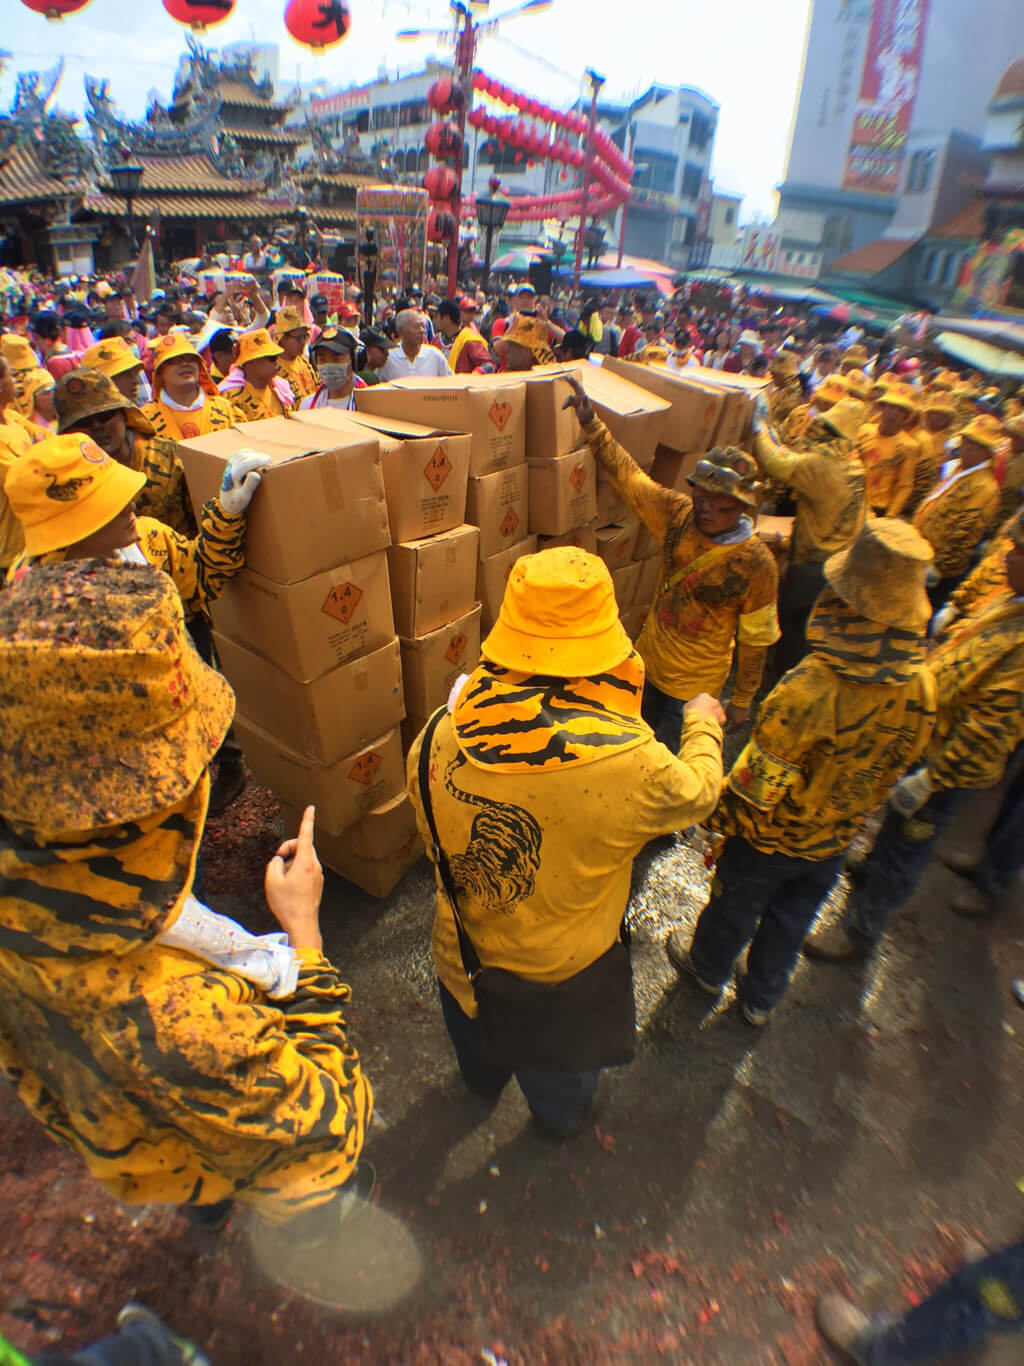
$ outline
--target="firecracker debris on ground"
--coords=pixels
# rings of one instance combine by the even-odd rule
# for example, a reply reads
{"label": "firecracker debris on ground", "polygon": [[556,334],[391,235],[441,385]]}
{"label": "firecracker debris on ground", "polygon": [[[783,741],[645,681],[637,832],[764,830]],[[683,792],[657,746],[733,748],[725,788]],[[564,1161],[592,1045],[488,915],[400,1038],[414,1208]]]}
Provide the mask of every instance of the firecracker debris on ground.
{"label": "firecracker debris on ground", "polygon": [[[514,1084],[494,1109],[464,1092],[441,1020],[429,950],[433,883],[421,862],[383,904],[329,874],[321,913],[326,949],[351,984],[350,1031],[374,1084],[377,1112],[366,1149],[378,1171],[380,1205],[403,1220],[420,1248],[426,1273],[412,1297],[376,1317],[326,1311],[274,1286],[255,1268],[239,1217],[222,1234],[200,1240],[174,1209],[119,1206],[0,1088],[0,1136],[7,1167],[0,1179],[0,1331],[29,1353],[58,1342],[66,1352],[108,1331],[121,1304],[139,1298],[203,1348],[215,1366],[276,1366],[283,1361],[531,1366],[664,1361],[719,1366],[806,1366],[833,1361],[813,1329],[812,1304],[823,1288],[851,1292],[870,1312],[910,1307],[958,1263],[964,1234],[994,1248],[1019,1237],[1024,1218],[1023,1013],[1010,994],[1010,980],[1024,974],[1024,926],[1012,898],[984,921],[963,920],[947,909],[958,881],[936,861],[876,959],[855,967],[803,964],[775,1018],[760,1032],[743,1022],[728,993],[718,1005],[667,965],[662,942],[675,925],[692,925],[706,896],[707,875],[701,849],[682,836],[653,844],[637,862],[631,913],[641,1042],[634,1065],[605,1074],[592,1123],[575,1141],[556,1145],[538,1136]],[[203,895],[259,933],[272,927],[262,897],[263,868],[283,832],[276,804],[265,790],[253,787],[208,829]],[[997,1366],[1020,1360],[1013,1337],[971,1359]],[[955,842],[969,847],[977,830],[959,830]]]}

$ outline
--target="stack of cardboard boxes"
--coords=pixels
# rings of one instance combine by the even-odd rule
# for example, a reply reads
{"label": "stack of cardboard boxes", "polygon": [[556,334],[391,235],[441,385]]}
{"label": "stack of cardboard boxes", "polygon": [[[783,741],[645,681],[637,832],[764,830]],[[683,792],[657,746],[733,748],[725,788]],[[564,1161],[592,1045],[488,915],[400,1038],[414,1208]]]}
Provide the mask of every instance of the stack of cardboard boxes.
{"label": "stack of cardboard boxes", "polygon": [[[348,860],[363,857],[363,843],[351,832],[359,824],[382,825],[378,811],[400,805],[405,783],[399,727],[405,714],[399,646],[394,628],[387,559],[390,537],[380,444],[375,434],[355,426],[335,432],[279,418],[240,426],[178,444],[195,507],[216,493],[227,460],[239,449],[258,449],[272,458],[247,518],[246,565],[211,609],[217,653],[237,700],[235,729],[255,779],[276,793],[292,829],[304,805],[317,806],[317,842],[324,862],[352,877]],[[419,854],[405,834],[375,871],[378,883]]]}

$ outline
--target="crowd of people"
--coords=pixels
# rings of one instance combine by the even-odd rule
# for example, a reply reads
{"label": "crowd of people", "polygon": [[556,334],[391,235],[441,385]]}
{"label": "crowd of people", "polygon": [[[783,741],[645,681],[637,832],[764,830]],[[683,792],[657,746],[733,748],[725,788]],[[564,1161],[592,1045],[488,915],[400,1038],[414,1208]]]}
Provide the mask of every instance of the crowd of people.
{"label": "crowd of people", "polygon": [[[671,965],[716,999],[733,984],[744,1019],[760,1028],[780,1004],[800,956],[837,963],[870,954],[918,883],[946,824],[980,791],[1005,786],[980,862],[950,861],[964,880],[953,910],[978,916],[1012,886],[1024,863],[1024,394],[945,367],[937,356],[759,308],[745,295],[698,306],[683,287],[665,304],[540,296],[530,284],[450,299],[416,289],[367,303],[354,285],[334,305],[287,277],[271,292],[258,239],[242,262],[252,281],[205,298],[181,278],[138,301],[124,281],[41,282],[0,336],[0,612],[5,758],[0,777],[0,1065],[28,1109],[122,1201],[169,1201],[214,1224],[238,1201],[277,1221],[363,1194],[372,1093],[345,1024],[348,989],[322,949],[312,807],[267,869],[266,898],[284,933],[256,937],[202,905],[199,872],[204,823],[245,785],[245,759],[231,734],[232,692],[215,667],[207,609],[244,562],[245,516],[268,458],[247,450],[231,458],[220,492],[195,516],[174,442],[303,408],[352,407],[357,389],[402,376],[525,370],[555,361],[617,356],[680,373],[696,365],[764,378],[747,448],[715,448],[697,462],[684,491],[657,485],[594,413],[581,366],[568,398],[599,467],[657,545],[663,570],[656,601],[635,643],[624,631],[604,562],[571,545],[520,558],[481,658],[410,751],[408,788],[438,880],[433,945],[443,1017],[468,1088],[494,1100],[514,1075],[541,1130],[569,1139],[587,1122],[602,1069],[633,1056],[632,980],[624,933],[632,860],[652,837],[705,825],[717,858],[711,893],[692,934],[675,929],[665,945]],[[813,932],[819,911],[841,875],[852,884],[842,922]],[[794,518],[788,547],[757,534],[758,510]],[[726,773],[722,734],[749,725],[754,728]],[[862,1323],[844,1344],[862,1361],[913,1359],[871,1354]],[[879,810],[885,814],[872,848],[850,856]]]}

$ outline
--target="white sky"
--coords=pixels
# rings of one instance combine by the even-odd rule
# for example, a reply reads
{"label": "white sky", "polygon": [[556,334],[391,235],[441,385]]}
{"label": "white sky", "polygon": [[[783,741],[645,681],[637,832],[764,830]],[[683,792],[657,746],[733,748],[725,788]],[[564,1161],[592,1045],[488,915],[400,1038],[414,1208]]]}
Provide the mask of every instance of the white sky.
{"label": "white sky", "polygon": [[[721,104],[713,168],[717,189],[744,194],[743,218],[774,215],[774,186],[782,179],[810,0],[605,0],[555,0],[550,10],[511,20],[500,35],[482,39],[477,64],[511,86],[565,108],[580,92],[583,69],[590,65],[608,78],[602,96],[613,100],[642,93],[650,84],[693,85]],[[5,22],[0,28],[0,45],[13,55],[0,87],[0,108],[10,106],[16,70],[47,68],[63,53],[67,70],[56,101],[64,111],[81,113],[84,103],[83,74],[108,78],[113,99],[131,118],[143,115],[151,88],[168,97],[186,33],[165,11],[160,0],[94,0],[82,11],[54,24],[22,7],[19,0],[0,0]],[[400,28],[446,26],[449,14],[447,0],[349,0],[354,24],[344,43],[319,57],[292,41],[282,24],[286,0],[237,0],[234,16],[200,38],[208,46],[253,39],[280,44],[282,79],[326,80],[332,87],[367,81],[382,67],[412,69],[439,50],[433,41],[396,43],[393,34]],[[516,0],[492,0],[491,15],[516,7]]]}

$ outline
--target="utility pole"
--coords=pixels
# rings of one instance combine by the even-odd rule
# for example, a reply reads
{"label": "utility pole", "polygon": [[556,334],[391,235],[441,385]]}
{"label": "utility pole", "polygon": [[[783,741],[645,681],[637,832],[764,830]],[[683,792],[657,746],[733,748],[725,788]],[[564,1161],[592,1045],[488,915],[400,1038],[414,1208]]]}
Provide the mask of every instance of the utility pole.
{"label": "utility pole", "polygon": [[453,7],[462,17],[462,26],[456,41],[455,65],[463,95],[457,114],[457,125],[460,135],[460,144],[455,169],[457,184],[451,202],[454,225],[449,245],[448,268],[448,298],[458,297],[459,240],[462,215],[462,193],[466,123],[467,113],[472,101],[472,75],[476,50],[477,28],[468,3],[453,0]]}
{"label": "utility pole", "polygon": [[[624,252],[626,222],[631,195],[622,202],[621,210],[617,268],[621,270]],[[636,130],[636,124],[631,122],[629,142],[628,159],[632,164],[635,152]]]}
{"label": "utility pole", "polygon": [[589,198],[593,167],[598,95],[606,79],[588,67],[586,74],[591,86],[592,94],[586,152],[584,164],[583,193],[580,216],[580,222],[577,234],[573,282],[573,289],[579,291],[585,232],[589,208]]}

